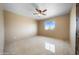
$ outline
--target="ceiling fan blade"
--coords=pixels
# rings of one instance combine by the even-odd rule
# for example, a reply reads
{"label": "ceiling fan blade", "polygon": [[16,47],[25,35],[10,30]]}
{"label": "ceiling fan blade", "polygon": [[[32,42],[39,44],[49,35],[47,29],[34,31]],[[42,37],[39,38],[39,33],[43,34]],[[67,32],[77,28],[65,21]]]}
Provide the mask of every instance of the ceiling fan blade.
{"label": "ceiling fan blade", "polygon": [[35,10],[39,12],[39,11],[36,7]]}
{"label": "ceiling fan blade", "polygon": [[41,12],[43,12],[47,11],[47,9],[46,9]]}

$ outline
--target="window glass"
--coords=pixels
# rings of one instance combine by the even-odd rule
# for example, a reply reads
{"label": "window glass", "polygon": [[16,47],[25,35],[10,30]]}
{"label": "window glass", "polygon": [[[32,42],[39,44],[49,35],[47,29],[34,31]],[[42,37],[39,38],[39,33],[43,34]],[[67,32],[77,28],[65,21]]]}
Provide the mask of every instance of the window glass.
{"label": "window glass", "polygon": [[52,20],[48,20],[47,22],[46,20],[44,26],[45,30],[53,30],[54,29],[56,24],[54,23],[56,22]]}

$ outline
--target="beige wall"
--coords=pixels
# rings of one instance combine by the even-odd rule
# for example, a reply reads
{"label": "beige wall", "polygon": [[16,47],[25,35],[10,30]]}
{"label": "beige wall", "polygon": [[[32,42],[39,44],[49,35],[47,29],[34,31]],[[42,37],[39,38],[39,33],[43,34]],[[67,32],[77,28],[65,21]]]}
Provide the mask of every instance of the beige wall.
{"label": "beige wall", "polygon": [[4,24],[3,13],[3,9],[1,3],[0,5],[0,54],[3,54],[4,44]]}
{"label": "beige wall", "polygon": [[51,18],[52,21],[53,19],[56,23],[56,25],[55,29],[51,30],[53,31],[45,30],[44,27],[44,21],[46,20],[40,20],[36,21],[38,22],[38,35],[41,35],[50,37],[64,40],[64,41],[68,41],[69,43],[69,14],[61,16],[55,18]]}
{"label": "beige wall", "polygon": [[4,12],[5,20],[5,34],[6,32],[5,37],[6,41],[5,44],[6,46],[6,43],[14,42],[16,40],[21,40],[25,39],[29,37],[31,37],[37,34],[37,26],[36,21],[31,18],[25,16],[17,15],[17,14],[6,11]]}
{"label": "beige wall", "polygon": [[73,52],[72,50],[73,54],[75,54],[75,48],[76,36],[76,4],[73,4],[73,7],[71,11],[70,18],[70,40],[72,48]]}

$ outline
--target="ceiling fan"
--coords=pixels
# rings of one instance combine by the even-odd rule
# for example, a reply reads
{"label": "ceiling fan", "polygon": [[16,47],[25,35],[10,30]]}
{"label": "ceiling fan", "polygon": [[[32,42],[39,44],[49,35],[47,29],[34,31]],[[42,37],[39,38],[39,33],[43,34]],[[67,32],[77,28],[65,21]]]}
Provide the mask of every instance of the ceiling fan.
{"label": "ceiling fan", "polygon": [[35,14],[39,15],[37,14],[46,15],[45,13],[47,10],[48,9],[41,10],[37,8],[35,8],[36,12],[37,13],[33,13],[33,15],[37,15]]}

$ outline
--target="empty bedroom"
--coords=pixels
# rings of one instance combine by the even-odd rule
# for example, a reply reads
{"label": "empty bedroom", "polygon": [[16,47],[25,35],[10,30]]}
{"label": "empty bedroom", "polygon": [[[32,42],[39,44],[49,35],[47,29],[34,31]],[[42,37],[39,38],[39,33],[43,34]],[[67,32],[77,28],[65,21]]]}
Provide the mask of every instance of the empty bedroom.
{"label": "empty bedroom", "polygon": [[0,4],[0,54],[7,55],[72,55],[72,54],[74,55],[76,51],[75,52],[76,30],[76,4],[74,3],[4,3]]}

